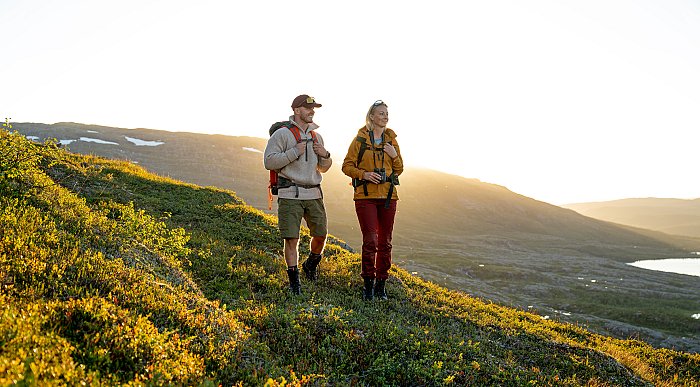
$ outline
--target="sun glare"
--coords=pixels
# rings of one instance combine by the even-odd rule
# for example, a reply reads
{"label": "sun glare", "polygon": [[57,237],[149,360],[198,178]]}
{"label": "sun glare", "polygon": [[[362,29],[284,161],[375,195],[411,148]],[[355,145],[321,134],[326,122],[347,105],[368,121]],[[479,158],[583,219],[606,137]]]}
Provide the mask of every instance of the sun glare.
{"label": "sun glare", "polygon": [[[362,122],[368,106],[377,98],[387,101],[391,115],[389,126],[396,130],[408,165],[428,167],[506,186],[516,192],[555,203],[642,196],[699,197],[700,182],[688,176],[696,163],[694,133],[700,122],[696,107],[700,105],[700,50],[700,7],[693,3],[641,4],[630,0],[610,3],[552,2],[461,3],[371,2],[363,0],[342,5],[314,0],[302,9],[285,1],[255,3],[215,2],[203,4],[178,1],[73,2],[38,6],[11,1],[0,6],[10,37],[0,69],[3,90],[11,91],[0,96],[0,107],[17,121],[50,123],[68,121],[102,125],[264,137],[271,122],[287,118],[291,99],[302,92],[314,95],[324,104],[316,118],[333,154],[343,154]],[[371,6],[381,20],[370,28],[357,28]],[[304,26],[298,33],[287,27],[294,22]]]}

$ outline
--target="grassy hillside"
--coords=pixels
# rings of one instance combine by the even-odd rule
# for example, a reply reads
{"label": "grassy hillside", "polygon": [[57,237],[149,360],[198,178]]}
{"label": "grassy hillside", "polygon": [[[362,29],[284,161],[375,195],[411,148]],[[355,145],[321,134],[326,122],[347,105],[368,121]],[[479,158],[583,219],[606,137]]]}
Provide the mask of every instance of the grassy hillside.
{"label": "grassy hillside", "polygon": [[637,199],[626,199],[603,202],[567,204],[563,207],[572,209],[584,215],[599,219],[617,223],[660,231],[666,233],[696,237],[700,237],[700,199],[690,200],[654,198],[641,198]]}
{"label": "grassy hillside", "polygon": [[292,297],[287,293],[275,218],[249,207],[230,191],[186,184],[153,175],[130,163],[70,154],[50,144],[33,144],[19,135],[0,132],[0,384],[139,384],[368,385],[666,385],[700,385],[700,355],[653,348],[643,342],[618,340],[448,290],[410,275],[400,268],[392,268],[388,302],[361,302],[359,295],[359,257],[331,242],[327,249],[319,283],[305,286],[302,297]]}
{"label": "grassy hillside", "polygon": [[[695,277],[640,269],[626,264],[635,260],[687,256],[688,252],[700,250],[700,240],[627,227],[589,218],[568,210],[519,195],[501,186],[429,170],[409,168],[401,178],[399,210],[394,235],[394,261],[407,271],[452,289],[458,289],[479,297],[557,317],[565,321],[583,323],[596,332],[621,338],[636,337],[658,346],[700,352],[700,325],[692,316],[700,312],[700,281]],[[134,161],[159,174],[198,184],[231,189],[258,209],[265,209],[267,173],[261,166],[265,139],[136,129],[125,129],[69,123],[52,124],[15,124],[22,133],[39,138],[56,137],[62,140],[86,139],[66,145],[72,151]],[[360,237],[347,178],[340,171],[342,152],[333,151],[336,163],[324,178],[325,201],[328,209],[330,231],[357,248]],[[163,143],[155,147],[134,145],[127,137]],[[112,144],[94,143],[91,139],[106,141]]]}

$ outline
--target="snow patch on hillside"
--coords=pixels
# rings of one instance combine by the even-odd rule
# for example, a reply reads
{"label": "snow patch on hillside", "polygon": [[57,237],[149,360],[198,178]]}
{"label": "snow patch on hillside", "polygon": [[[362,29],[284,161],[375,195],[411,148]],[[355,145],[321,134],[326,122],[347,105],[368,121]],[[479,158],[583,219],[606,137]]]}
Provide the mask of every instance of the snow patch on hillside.
{"label": "snow patch on hillside", "polygon": [[126,136],[124,136],[127,140],[137,146],[158,146],[164,144],[164,142],[158,141],[151,141],[143,140]]}
{"label": "snow patch on hillside", "polygon": [[115,145],[119,145],[118,143],[97,139],[86,137],[80,137],[79,141],[98,143],[98,144]]}

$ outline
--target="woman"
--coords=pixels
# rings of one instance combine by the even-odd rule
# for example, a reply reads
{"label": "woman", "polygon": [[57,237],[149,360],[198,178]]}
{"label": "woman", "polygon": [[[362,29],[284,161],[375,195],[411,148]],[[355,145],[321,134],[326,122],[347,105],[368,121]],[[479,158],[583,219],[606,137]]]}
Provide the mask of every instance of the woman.
{"label": "woman", "polygon": [[375,297],[387,300],[385,285],[391,265],[392,234],[398,196],[395,187],[398,183],[398,177],[403,171],[403,163],[395,133],[392,129],[387,128],[388,118],[388,106],[379,99],[370,108],[366,116],[366,125],[358,131],[356,139],[352,141],[342,166],[342,172],[353,179],[355,209],[363,236],[362,255],[362,276],[364,280],[364,300],[371,300]]}

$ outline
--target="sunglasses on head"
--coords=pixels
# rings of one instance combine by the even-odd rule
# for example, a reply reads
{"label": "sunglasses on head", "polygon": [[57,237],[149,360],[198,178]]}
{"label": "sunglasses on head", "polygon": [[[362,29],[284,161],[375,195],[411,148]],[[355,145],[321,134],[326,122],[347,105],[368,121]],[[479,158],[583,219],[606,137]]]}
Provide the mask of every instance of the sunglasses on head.
{"label": "sunglasses on head", "polygon": [[388,107],[388,105],[382,100],[376,100],[372,105],[370,109],[371,112],[375,112],[374,111],[377,107],[382,106]]}

